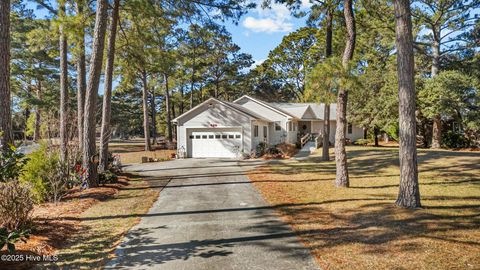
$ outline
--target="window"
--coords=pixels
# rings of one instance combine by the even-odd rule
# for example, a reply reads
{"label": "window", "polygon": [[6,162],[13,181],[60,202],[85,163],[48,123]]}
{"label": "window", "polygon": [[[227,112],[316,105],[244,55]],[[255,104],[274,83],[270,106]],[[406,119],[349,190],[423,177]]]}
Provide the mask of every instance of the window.
{"label": "window", "polygon": [[215,135],[215,139],[220,139],[221,135],[217,134]]}
{"label": "window", "polygon": [[227,135],[226,134],[222,134],[222,139],[226,139],[227,137]]}
{"label": "window", "polygon": [[207,135],[202,135],[202,139],[207,139]]}
{"label": "window", "polygon": [[196,139],[200,139],[200,135],[196,135],[195,138]]}
{"label": "window", "polygon": [[258,137],[259,135],[259,130],[258,125],[254,125],[254,137]]}
{"label": "window", "polygon": [[287,127],[288,125],[288,131],[293,131],[293,123],[292,122],[288,122]]}
{"label": "window", "polygon": [[189,136],[190,139],[194,139],[194,136],[192,135]]}
{"label": "window", "polygon": [[267,138],[267,126],[263,126],[263,137],[266,138]]}
{"label": "window", "polygon": [[209,139],[213,139],[214,137],[214,135],[209,135]]}
{"label": "window", "polygon": [[353,128],[352,124],[348,124],[348,134],[352,134],[352,130]]}
{"label": "window", "polygon": [[228,137],[229,139],[233,139],[234,137],[234,135],[233,134],[229,134]]}
{"label": "window", "polygon": [[281,131],[281,122],[280,121],[276,121],[274,122],[275,126],[275,130],[277,131]]}
{"label": "window", "polygon": [[293,123],[293,131],[296,131],[297,130],[297,126],[298,124],[297,123]]}
{"label": "window", "polygon": [[242,135],[238,134],[234,136],[236,137],[234,138],[240,139],[242,137],[240,136]]}

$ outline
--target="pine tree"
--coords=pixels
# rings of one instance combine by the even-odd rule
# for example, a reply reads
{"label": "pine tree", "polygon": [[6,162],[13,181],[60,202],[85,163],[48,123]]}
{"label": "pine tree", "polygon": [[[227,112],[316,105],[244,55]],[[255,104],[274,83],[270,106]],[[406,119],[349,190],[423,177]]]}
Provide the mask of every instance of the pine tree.
{"label": "pine tree", "polygon": [[88,183],[89,187],[94,187],[98,186],[97,166],[94,161],[97,154],[96,151],[96,137],[95,110],[98,90],[102,66],[106,31],[108,16],[108,0],[98,0],[97,5],[92,50],[86,94],[84,114],[84,136],[83,163],[83,167],[87,169],[88,177]]}
{"label": "pine tree", "polygon": [[115,0],[111,17],[112,17],[110,24],[108,43],[107,54],[107,59],[105,73],[105,82],[102,111],[101,135],[100,144],[100,166],[107,170],[108,160],[108,145],[111,135],[111,125],[110,121],[111,117],[111,100],[112,90],[113,74],[115,54],[115,45],[117,28],[119,16],[119,8],[120,2],[119,0]]}
{"label": "pine tree", "polygon": [[398,80],[400,139],[399,157],[400,163],[400,184],[398,197],[396,203],[398,206],[408,208],[416,208],[421,207],[418,178],[416,140],[415,99],[414,68],[414,59],[412,29],[410,4],[410,0],[395,0],[394,3],[396,23],[397,66]]}
{"label": "pine tree", "polygon": [[10,146],[8,145],[13,143],[12,130],[10,96],[10,7],[10,0],[0,1],[0,134],[0,145],[5,148]]}

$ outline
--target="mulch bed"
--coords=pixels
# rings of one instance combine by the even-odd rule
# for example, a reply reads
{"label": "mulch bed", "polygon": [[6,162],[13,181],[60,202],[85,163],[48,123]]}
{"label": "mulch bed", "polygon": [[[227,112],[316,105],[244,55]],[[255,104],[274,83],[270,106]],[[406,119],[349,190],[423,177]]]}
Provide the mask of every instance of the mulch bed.
{"label": "mulch bed", "polygon": [[[91,188],[83,191],[78,188],[73,189],[58,203],[44,203],[35,206],[32,214],[33,228],[32,233],[27,243],[19,242],[16,245],[16,250],[15,254],[30,255],[55,255],[57,250],[65,246],[66,240],[70,238],[80,230],[79,224],[80,222],[78,218],[82,213],[95,204],[113,197],[124,187],[129,185],[127,173],[118,177],[118,182],[113,184],[106,184],[96,188]],[[11,264],[2,261],[0,265],[0,269],[27,269],[33,266],[31,262]],[[9,254],[4,249],[0,254]]]}

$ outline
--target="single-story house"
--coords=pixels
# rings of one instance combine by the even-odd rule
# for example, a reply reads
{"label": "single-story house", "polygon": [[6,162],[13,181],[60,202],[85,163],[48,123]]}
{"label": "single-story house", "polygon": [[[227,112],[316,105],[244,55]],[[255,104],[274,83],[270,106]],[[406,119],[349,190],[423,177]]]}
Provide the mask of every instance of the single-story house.
{"label": "single-story house", "polygon": [[[306,103],[269,103],[246,95],[232,102],[222,101],[212,97],[173,120],[177,128],[177,149],[185,151],[187,157],[236,157],[241,153],[250,153],[255,150],[259,143],[264,142],[268,145],[274,145],[282,143],[297,143],[305,135],[311,133],[313,137],[322,133],[323,125],[324,104]],[[348,123],[347,136],[352,142],[363,137],[363,129]],[[333,143],[335,135],[336,104],[331,104],[330,123],[330,142]]]}

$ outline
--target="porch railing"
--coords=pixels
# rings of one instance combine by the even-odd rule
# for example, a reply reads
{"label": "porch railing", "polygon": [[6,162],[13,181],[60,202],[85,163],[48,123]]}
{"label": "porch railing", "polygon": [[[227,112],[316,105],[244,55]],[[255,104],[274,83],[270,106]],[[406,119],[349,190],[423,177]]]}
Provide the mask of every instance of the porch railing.
{"label": "porch railing", "polygon": [[323,146],[323,136],[324,135],[320,134],[316,137],[315,138],[315,146],[317,149]]}
{"label": "porch railing", "polygon": [[302,148],[311,138],[311,134],[309,133],[308,133],[302,137],[300,141],[301,143]]}

